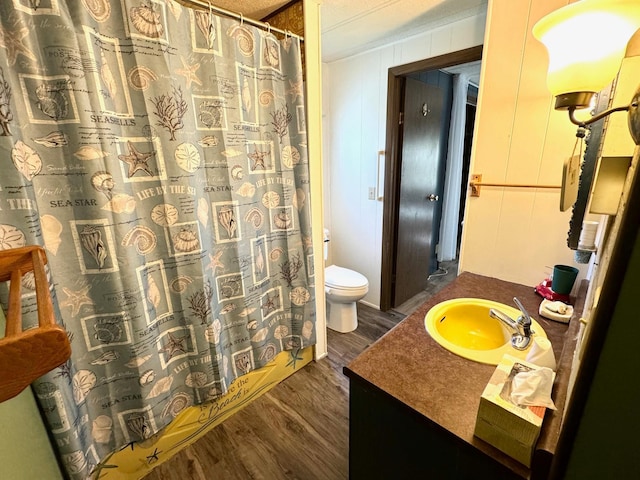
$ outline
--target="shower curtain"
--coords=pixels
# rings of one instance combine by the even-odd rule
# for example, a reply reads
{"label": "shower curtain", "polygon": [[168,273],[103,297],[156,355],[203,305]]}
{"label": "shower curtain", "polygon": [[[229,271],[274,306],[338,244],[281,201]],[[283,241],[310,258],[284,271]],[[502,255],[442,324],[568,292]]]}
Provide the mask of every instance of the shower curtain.
{"label": "shower curtain", "polygon": [[467,100],[467,94],[469,87],[469,77],[466,73],[453,74],[453,96],[449,129],[449,135],[448,150],[445,169],[446,173],[443,196],[446,202],[444,202],[440,232],[440,248],[437,255],[439,262],[455,260],[457,256],[460,203],[463,163]]}
{"label": "shower curtain", "polygon": [[[207,11],[186,8],[172,0],[3,0],[0,8],[0,250],[38,243],[46,248],[55,309],[73,345],[71,360],[36,382],[34,389],[69,478],[86,478],[107,453],[147,439],[164,427],[186,407],[216,399],[237,378],[268,363],[279,351],[300,349],[315,343],[314,281],[305,115],[299,40],[289,37],[279,40],[271,33]],[[24,294],[25,327],[36,325],[34,293]],[[25,289],[34,289],[30,278],[24,279]]]}

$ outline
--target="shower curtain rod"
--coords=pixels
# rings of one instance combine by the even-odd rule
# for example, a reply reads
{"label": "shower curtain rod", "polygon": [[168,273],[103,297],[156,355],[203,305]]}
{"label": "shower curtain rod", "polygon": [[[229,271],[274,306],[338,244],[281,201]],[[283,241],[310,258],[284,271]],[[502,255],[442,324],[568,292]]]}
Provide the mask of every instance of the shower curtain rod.
{"label": "shower curtain rod", "polygon": [[260,21],[245,17],[240,13],[236,13],[216,6],[206,1],[200,0],[178,0],[178,2],[189,8],[198,8],[206,11],[211,10],[229,17],[235,18],[243,22],[245,22],[264,29],[270,31],[278,32],[287,36],[298,38],[302,42],[305,38],[288,30],[279,29],[279,28],[271,26],[269,23]]}

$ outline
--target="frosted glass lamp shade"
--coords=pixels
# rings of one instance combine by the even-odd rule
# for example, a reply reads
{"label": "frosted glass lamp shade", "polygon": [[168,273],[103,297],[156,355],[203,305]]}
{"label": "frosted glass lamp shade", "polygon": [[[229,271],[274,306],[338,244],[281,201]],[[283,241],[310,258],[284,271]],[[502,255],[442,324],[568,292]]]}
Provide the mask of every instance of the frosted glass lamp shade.
{"label": "frosted glass lamp shade", "polygon": [[[581,0],[559,9],[549,14],[536,23],[533,29],[533,36],[544,44],[548,52],[549,60],[547,83],[549,89],[555,97],[582,92],[586,94],[577,99],[577,108],[588,106],[592,95],[598,92],[610,83],[617,74],[629,40],[640,26],[640,2],[636,0]],[[567,109],[570,105],[559,106]]]}

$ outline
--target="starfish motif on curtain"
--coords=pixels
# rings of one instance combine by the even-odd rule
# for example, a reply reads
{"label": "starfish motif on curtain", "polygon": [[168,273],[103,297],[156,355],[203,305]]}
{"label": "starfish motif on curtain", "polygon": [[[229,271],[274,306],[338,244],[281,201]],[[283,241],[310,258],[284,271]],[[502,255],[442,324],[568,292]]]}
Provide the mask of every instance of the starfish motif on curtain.
{"label": "starfish motif on curtain", "polygon": [[254,152],[247,155],[253,162],[252,170],[257,170],[259,167],[266,170],[265,162],[264,158],[269,155],[269,152],[258,151],[256,145],[254,145]]}
{"label": "starfish motif on curtain", "polygon": [[132,142],[128,141],[127,143],[129,154],[127,155],[119,155],[117,158],[128,165],[128,177],[131,178],[136,172],[141,171],[145,172],[150,176],[154,176],[149,167],[148,162],[151,157],[156,154],[153,152],[141,152],[136,149]]}
{"label": "starfish motif on curtain", "polygon": [[299,356],[300,349],[298,348],[299,349],[292,350],[288,353],[290,353],[290,359],[286,365],[287,366],[292,366],[293,370],[294,368],[295,370],[297,361],[299,361],[303,360],[303,357]]}
{"label": "starfish motif on curtain", "polygon": [[185,344],[187,336],[181,337],[174,336],[170,331],[167,335],[170,340],[158,351],[167,354],[167,361],[172,360],[170,359],[179,354],[185,354],[189,351]]}
{"label": "starfish motif on curtain", "polygon": [[81,289],[76,291],[71,290],[65,287],[62,288],[63,292],[67,295],[67,299],[66,299],[58,304],[62,307],[69,306],[72,308],[72,316],[76,316],[79,312],[82,305],[93,305],[93,301],[86,295],[92,286],[88,285]]}
{"label": "starfish motif on curtain", "polygon": [[303,81],[299,80],[295,82],[289,80],[289,87],[287,90],[287,94],[290,94],[292,97],[292,101],[295,102],[298,97],[304,98],[303,87]]}
{"label": "starfish motif on curtain", "polygon": [[214,275],[217,268],[225,269],[225,265],[220,261],[220,259],[223,253],[222,249],[215,254],[216,255],[209,254],[210,263],[208,264],[206,268],[207,270],[211,270]]}
{"label": "starfish motif on curtain", "polygon": [[96,466],[91,475],[91,477],[95,479],[99,479],[109,474],[108,473],[101,470],[118,468],[118,465],[110,464],[107,463],[114,454],[116,452],[112,452],[100,463]]}
{"label": "starfish motif on curtain", "polygon": [[147,456],[146,455],[147,463],[147,464],[151,465],[152,464],[158,461],[159,461],[159,454],[163,452],[157,450],[159,449],[155,448],[152,454]]}
{"label": "starfish motif on curtain", "polygon": [[7,55],[8,65],[11,66],[15,65],[18,55],[22,54],[33,61],[37,60],[33,52],[24,45],[23,39],[29,35],[29,29],[22,27],[16,31],[12,32],[0,28],[0,47],[7,49]]}
{"label": "starfish motif on curtain", "polygon": [[180,75],[185,77],[187,90],[191,88],[192,83],[196,83],[198,85],[202,85],[201,81],[196,74],[196,72],[200,67],[200,63],[190,64],[181,57],[183,68],[179,69],[176,69],[176,73]]}
{"label": "starfish motif on curtain", "polygon": [[279,295],[277,294],[272,297],[268,295],[266,301],[262,306],[262,310],[263,318],[267,316],[271,313],[275,311],[280,307],[279,300]]}
{"label": "starfish motif on curtain", "polygon": [[[119,449],[121,451],[126,449],[130,447],[131,451],[134,451],[135,443],[136,442],[130,442],[126,444]],[[110,458],[109,456],[108,458]]]}

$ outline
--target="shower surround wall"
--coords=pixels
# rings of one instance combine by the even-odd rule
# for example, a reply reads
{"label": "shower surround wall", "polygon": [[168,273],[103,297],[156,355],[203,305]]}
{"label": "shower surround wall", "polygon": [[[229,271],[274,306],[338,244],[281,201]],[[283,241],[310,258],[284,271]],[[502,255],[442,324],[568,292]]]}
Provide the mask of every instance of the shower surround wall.
{"label": "shower surround wall", "polygon": [[[280,41],[268,32],[223,17],[184,8],[174,1],[52,2],[34,7],[17,0],[0,5],[0,32],[6,40],[0,50],[0,86],[3,174],[0,180],[0,249],[36,243],[46,246],[56,310],[72,341],[72,360],[38,381],[35,390],[69,478],[87,478],[95,465],[112,451],[148,439],[188,406],[215,399],[228,390],[233,380],[270,362],[281,350],[295,351],[315,343],[314,277],[304,92],[298,39],[288,37]],[[26,294],[23,307],[33,314],[34,297]]]}

